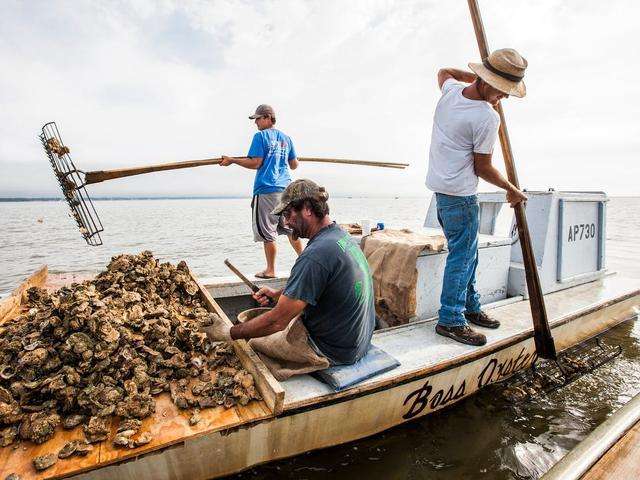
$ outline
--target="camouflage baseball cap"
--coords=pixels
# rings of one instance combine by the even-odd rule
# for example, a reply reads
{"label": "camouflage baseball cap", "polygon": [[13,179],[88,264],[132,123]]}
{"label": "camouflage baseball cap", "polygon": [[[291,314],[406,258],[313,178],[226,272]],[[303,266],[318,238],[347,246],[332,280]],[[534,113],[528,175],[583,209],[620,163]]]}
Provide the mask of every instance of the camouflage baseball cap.
{"label": "camouflage baseball cap", "polygon": [[260,104],[256,109],[254,114],[250,116],[249,115],[249,119],[254,119],[266,116],[275,117],[275,112],[273,108],[269,105],[265,104]]}
{"label": "camouflage baseball cap", "polygon": [[315,182],[307,179],[298,179],[289,184],[282,194],[280,202],[271,212],[274,215],[280,215],[292,202],[312,198],[323,201],[328,200],[328,194],[323,187],[318,186]]}

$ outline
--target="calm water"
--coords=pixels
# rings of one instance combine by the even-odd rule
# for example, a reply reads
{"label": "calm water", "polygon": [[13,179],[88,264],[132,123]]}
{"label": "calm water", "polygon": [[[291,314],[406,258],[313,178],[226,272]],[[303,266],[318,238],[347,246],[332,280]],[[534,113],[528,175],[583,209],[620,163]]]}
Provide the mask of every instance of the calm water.
{"label": "calm water", "polygon": [[[497,479],[536,479],[612,413],[640,391],[640,324],[629,322],[608,333],[607,341],[621,344],[625,350],[621,356],[595,373],[550,396],[516,407],[503,403],[493,390],[484,390],[448,409],[364,440],[259,467],[240,474],[236,478],[294,478],[323,479],[329,476],[339,479],[451,479],[474,478]],[[222,262],[227,256],[243,270],[253,273],[262,267],[263,255],[260,247],[251,241],[249,199],[100,201],[96,205],[106,229],[103,237],[105,245],[95,248],[85,246],[61,202],[0,203],[0,296],[5,295],[41,264],[48,263],[51,272],[90,273],[101,270],[113,254],[151,249],[160,259],[176,262],[184,258],[201,278],[228,274]],[[607,265],[611,269],[640,280],[640,198],[614,198],[608,206]],[[354,221],[366,217],[389,224],[420,228],[427,208],[427,199],[381,199],[341,198],[331,200],[332,214],[338,221]],[[285,239],[281,242],[278,269],[287,271],[295,259]]]}
{"label": "calm water", "polygon": [[[5,296],[26,277],[44,263],[48,264],[50,273],[91,273],[103,269],[113,255],[121,253],[136,253],[149,248],[160,260],[175,262],[185,259],[193,270],[201,277],[232,275],[222,261],[227,258],[244,272],[255,273],[263,268],[264,256],[261,244],[254,244],[251,228],[250,199],[199,199],[195,200],[142,200],[96,201],[95,205],[105,229],[102,235],[104,245],[97,247],[88,247],[68,214],[66,202],[0,202],[0,297]],[[421,227],[427,208],[427,200],[418,198],[386,199],[339,198],[331,201],[332,217],[340,222],[357,221],[365,216],[380,221],[416,228]],[[284,236],[278,242],[280,248],[276,268],[288,271],[295,260],[295,255]]]}

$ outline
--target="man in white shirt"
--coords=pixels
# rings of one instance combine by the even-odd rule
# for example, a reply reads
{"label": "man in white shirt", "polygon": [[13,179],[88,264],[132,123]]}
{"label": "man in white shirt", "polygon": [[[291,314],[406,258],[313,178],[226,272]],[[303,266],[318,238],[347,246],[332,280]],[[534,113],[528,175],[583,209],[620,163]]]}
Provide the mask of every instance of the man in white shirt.
{"label": "man in white shirt", "polygon": [[486,343],[486,336],[471,329],[467,321],[486,328],[499,328],[499,323],[482,311],[475,285],[475,276],[478,259],[478,227],[479,207],[476,195],[479,177],[505,190],[507,200],[512,207],[526,199],[525,195],[506,179],[490,162],[500,123],[499,114],[492,108],[502,99],[511,96],[524,97],[526,90],[523,79],[527,61],[511,48],[494,51],[483,63],[470,63],[469,67],[475,73],[449,68],[438,71],[438,82],[442,92],[434,117],[426,186],[436,194],[438,218],[448,242],[448,254],[444,274],[437,333],[467,344],[480,346]]}

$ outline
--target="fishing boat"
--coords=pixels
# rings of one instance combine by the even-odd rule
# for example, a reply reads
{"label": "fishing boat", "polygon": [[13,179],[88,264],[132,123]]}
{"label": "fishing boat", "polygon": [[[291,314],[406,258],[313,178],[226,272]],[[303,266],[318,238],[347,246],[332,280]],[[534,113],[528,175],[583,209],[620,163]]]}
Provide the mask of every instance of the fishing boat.
{"label": "fishing boat", "polygon": [[[403,325],[376,329],[371,343],[399,361],[399,366],[338,392],[312,375],[300,375],[279,383],[245,340],[232,342],[244,367],[253,374],[263,400],[226,410],[222,407],[202,410],[200,423],[190,426],[188,413],[176,409],[167,393],[158,397],[155,415],[144,420],[143,428],[153,434],[153,442],[133,450],[115,448],[110,442],[103,442],[86,457],[63,460],[36,476],[30,461],[34,456],[57,451],[66,441],[82,437],[82,430],[60,431],[43,446],[25,442],[18,448],[0,449],[0,478],[14,472],[25,478],[134,479],[205,479],[228,475],[267,462],[360,439],[451,406],[490,384],[504,380],[532,365],[537,356],[517,230],[501,236],[495,230],[505,195],[485,194],[480,196],[481,209],[478,287],[485,308],[503,325],[497,330],[480,329],[487,335],[487,344],[481,347],[465,346],[435,334],[434,327],[446,251],[423,251],[415,261],[418,273],[416,318]],[[597,336],[623,322],[636,320],[640,311],[640,283],[606,270],[604,260],[607,196],[600,192],[548,192],[528,192],[527,214],[550,327],[556,348],[561,352]],[[242,311],[255,306],[246,285],[231,277],[196,280],[206,307],[230,322]],[[0,322],[4,322],[20,313],[22,293],[31,286],[55,283],[44,266],[0,304]],[[442,234],[435,226],[433,205],[425,223],[425,233]],[[255,279],[256,283],[277,287],[285,284],[286,276],[268,280]]]}

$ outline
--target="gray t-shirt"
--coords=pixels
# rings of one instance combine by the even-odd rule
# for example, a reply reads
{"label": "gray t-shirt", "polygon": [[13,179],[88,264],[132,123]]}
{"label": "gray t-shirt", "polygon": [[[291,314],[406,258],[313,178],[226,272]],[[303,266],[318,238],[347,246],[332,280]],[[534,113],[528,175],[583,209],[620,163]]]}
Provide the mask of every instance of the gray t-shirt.
{"label": "gray t-shirt", "polygon": [[308,304],[303,313],[303,321],[313,341],[323,354],[336,364],[350,364],[360,359],[368,350],[375,325],[375,313],[373,289],[373,281],[366,258],[360,248],[345,231],[334,223],[319,231],[309,242],[293,266],[291,274],[283,293],[289,298],[303,300]]}

